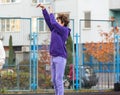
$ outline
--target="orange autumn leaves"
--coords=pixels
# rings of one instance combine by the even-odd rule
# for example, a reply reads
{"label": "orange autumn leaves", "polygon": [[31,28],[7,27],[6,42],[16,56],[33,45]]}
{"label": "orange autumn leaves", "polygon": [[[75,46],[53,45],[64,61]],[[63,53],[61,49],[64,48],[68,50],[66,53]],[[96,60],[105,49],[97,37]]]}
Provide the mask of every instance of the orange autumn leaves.
{"label": "orange autumn leaves", "polygon": [[109,32],[101,32],[100,35],[103,39],[101,42],[95,43],[96,42],[85,43],[85,45],[84,45],[86,49],[85,52],[86,53],[93,56],[95,58],[100,62],[112,62],[114,58],[114,37],[113,37],[115,32],[118,33],[119,33],[119,29],[116,27],[110,30],[112,31]]}
{"label": "orange autumn leaves", "polygon": [[100,43],[101,42],[97,43],[90,42],[92,43],[86,43],[85,45],[86,51],[85,52],[89,54],[90,55],[91,55],[95,58],[100,62],[109,62],[113,61],[113,54],[114,48],[114,44],[110,42],[111,43],[105,43],[102,42]]}

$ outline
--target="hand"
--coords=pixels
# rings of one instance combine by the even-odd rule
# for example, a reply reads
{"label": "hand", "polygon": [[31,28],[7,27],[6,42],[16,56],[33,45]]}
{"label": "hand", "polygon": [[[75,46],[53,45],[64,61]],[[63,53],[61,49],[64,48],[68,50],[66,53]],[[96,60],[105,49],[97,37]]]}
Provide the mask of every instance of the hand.
{"label": "hand", "polygon": [[50,5],[48,8],[49,8],[49,13],[53,13],[53,9]]}
{"label": "hand", "polygon": [[39,3],[36,7],[36,8],[41,7],[39,8],[45,9],[45,6],[43,4]]}

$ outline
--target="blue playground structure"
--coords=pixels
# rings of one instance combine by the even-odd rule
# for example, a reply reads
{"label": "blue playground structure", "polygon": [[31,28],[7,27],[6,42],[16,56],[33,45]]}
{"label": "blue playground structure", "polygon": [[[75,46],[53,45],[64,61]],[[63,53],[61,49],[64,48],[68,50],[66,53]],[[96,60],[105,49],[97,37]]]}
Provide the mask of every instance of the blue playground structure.
{"label": "blue playground structure", "polygon": [[38,64],[38,46],[37,48],[38,44],[37,46],[37,40],[38,34],[34,32],[32,33],[31,34],[31,57],[30,55],[31,61],[30,59],[31,65],[31,88],[32,90],[36,90],[38,85],[37,82],[37,78],[38,80],[37,76],[38,68],[37,70]]}
{"label": "blue playground structure", "polygon": [[120,82],[120,45],[119,41],[120,39],[120,35],[114,35],[114,39],[115,49],[115,61],[114,59],[115,63],[115,81],[116,83]]}
{"label": "blue playground structure", "polygon": [[76,36],[76,54],[75,61],[75,65],[76,73],[75,71],[76,77],[76,84],[75,82],[76,90],[80,89],[78,88],[81,87],[79,80],[80,75],[79,72],[80,74],[79,70],[80,66],[79,68],[79,52],[78,39],[79,36],[76,32],[75,38]]}

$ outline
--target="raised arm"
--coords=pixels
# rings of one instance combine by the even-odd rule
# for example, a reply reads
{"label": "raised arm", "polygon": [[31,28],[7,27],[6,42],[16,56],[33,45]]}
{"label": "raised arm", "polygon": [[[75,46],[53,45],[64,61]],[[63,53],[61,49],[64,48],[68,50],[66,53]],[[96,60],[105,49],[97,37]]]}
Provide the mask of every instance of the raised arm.
{"label": "raised arm", "polygon": [[43,15],[48,26],[51,31],[53,30],[53,28],[50,21],[50,17],[44,5],[43,4],[39,4],[36,6],[37,8],[40,7],[42,9]]}
{"label": "raised arm", "polygon": [[59,24],[58,23],[55,18],[53,13],[50,13],[50,19],[52,26],[60,30],[63,30],[64,28],[64,26],[62,26]]}

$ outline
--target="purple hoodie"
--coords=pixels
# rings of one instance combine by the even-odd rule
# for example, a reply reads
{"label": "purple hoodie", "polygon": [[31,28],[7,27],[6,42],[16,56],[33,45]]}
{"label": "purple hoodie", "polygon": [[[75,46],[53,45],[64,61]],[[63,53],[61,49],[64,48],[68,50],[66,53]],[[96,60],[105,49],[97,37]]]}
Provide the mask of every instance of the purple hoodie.
{"label": "purple hoodie", "polygon": [[60,56],[66,58],[67,58],[67,52],[65,43],[69,35],[71,30],[67,27],[59,25],[56,21],[56,20],[53,13],[48,14],[47,10],[45,9],[43,10],[41,11],[43,11],[43,15],[48,26],[51,32],[51,36],[50,49],[50,55],[54,56],[55,57]]}

